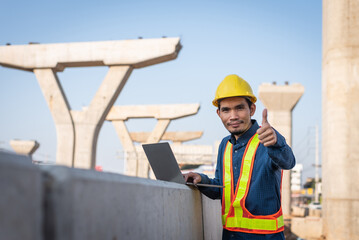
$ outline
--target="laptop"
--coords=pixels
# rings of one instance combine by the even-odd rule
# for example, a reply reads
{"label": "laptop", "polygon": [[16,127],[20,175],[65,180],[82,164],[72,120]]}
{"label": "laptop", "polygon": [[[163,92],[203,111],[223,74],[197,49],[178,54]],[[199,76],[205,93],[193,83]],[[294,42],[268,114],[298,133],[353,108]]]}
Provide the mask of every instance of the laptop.
{"label": "laptop", "polygon": [[166,181],[178,183],[182,184],[198,186],[205,187],[211,187],[222,188],[225,186],[217,185],[199,183],[197,184],[186,182],[181,172],[176,159],[168,142],[162,142],[164,143],[144,144],[142,145],[148,160],[155,175],[156,179]]}

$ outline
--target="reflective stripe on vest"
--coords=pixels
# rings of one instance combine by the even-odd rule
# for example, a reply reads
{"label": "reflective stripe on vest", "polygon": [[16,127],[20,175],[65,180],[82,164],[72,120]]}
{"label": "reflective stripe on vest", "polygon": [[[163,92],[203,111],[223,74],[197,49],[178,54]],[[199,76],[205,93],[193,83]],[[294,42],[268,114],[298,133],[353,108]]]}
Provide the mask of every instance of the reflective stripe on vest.
{"label": "reflective stripe on vest", "polygon": [[256,133],[249,141],[246,147],[242,160],[240,176],[237,183],[237,188],[234,195],[233,173],[232,160],[233,145],[228,141],[227,145],[224,152],[223,161],[223,182],[225,187],[222,193],[222,223],[224,228],[232,231],[236,231],[261,234],[267,234],[279,232],[284,230],[284,224],[281,207],[277,213],[270,215],[261,215],[259,216],[251,214],[245,207],[245,201],[248,193],[252,172],[255,156],[259,143],[258,135]]}

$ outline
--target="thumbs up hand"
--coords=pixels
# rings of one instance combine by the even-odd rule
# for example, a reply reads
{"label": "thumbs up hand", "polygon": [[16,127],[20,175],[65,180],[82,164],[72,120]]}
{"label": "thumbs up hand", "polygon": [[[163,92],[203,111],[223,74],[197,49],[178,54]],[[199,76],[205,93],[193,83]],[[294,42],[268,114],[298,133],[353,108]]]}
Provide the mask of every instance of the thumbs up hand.
{"label": "thumbs up hand", "polygon": [[262,115],[262,127],[257,130],[258,138],[263,145],[267,147],[276,144],[277,140],[277,136],[276,133],[269,123],[267,119],[267,109],[264,109]]}

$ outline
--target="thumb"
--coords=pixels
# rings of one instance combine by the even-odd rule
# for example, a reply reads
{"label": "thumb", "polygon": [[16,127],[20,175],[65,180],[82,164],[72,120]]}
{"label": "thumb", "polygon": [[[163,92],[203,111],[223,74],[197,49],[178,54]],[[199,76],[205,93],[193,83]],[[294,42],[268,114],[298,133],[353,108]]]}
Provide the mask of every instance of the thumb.
{"label": "thumb", "polygon": [[268,124],[267,116],[268,114],[267,115],[267,111],[266,107],[263,111],[262,116],[262,127],[264,124]]}

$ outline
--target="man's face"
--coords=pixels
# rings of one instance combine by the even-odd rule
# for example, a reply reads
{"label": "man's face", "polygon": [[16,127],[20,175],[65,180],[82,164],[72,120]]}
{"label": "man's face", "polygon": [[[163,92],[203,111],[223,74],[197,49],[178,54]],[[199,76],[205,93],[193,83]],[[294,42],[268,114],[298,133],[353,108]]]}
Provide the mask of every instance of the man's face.
{"label": "man's face", "polygon": [[253,116],[256,108],[255,104],[252,104],[250,108],[245,98],[241,97],[233,97],[229,98],[226,98],[220,101],[220,109],[217,109],[217,114],[221,119],[225,127],[230,133],[234,134],[237,139],[239,137],[251,127],[251,116]]}

